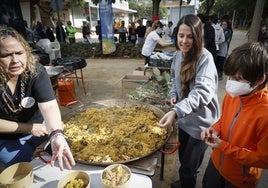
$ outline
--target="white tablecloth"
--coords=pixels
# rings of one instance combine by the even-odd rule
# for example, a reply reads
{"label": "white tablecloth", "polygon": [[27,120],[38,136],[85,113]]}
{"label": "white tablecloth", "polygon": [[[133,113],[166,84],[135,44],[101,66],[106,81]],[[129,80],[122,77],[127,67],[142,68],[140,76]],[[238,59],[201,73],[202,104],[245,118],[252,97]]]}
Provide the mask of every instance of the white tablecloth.
{"label": "white tablecloth", "polygon": [[[56,163],[55,167],[51,167],[50,165],[46,164],[39,159],[40,158],[36,158],[31,161],[32,166],[33,164],[34,174],[34,183],[32,187],[30,188],[56,188],[59,180],[64,176],[69,173],[73,171],[80,170],[87,172],[90,176],[91,177],[91,181],[90,188],[103,188],[104,186],[102,185],[101,178],[101,173],[104,168],[105,167],[95,166],[85,165],[78,163],[76,165],[72,170],[66,170],[60,171]],[[152,181],[148,176],[134,173],[132,173],[129,184],[128,188],[136,188],[140,187],[145,188],[152,188]]]}

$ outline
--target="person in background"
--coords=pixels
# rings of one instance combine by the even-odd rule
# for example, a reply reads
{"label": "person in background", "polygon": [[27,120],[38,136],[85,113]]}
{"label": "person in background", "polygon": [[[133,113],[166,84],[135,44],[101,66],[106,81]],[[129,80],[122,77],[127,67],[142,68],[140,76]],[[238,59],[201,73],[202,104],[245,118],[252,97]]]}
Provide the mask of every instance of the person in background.
{"label": "person in background", "polygon": [[137,39],[137,34],[136,27],[134,22],[132,22],[130,28],[129,26],[128,38],[129,42],[133,43],[135,46]]}
{"label": "person in background", "polygon": [[34,29],[34,38],[37,43],[40,39],[47,39],[46,29],[45,28],[42,23],[43,22],[37,21],[36,25]]}
{"label": "person in background", "polygon": [[219,48],[219,45],[225,41],[223,29],[222,28],[218,22],[218,18],[216,14],[214,14],[210,16],[211,25],[214,27],[215,31],[215,37],[216,49],[218,52]]}
{"label": "person in background", "polygon": [[127,28],[125,26],[125,22],[123,21],[121,21],[121,25],[119,26],[117,30],[119,34],[119,43],[125,43],[126,41],[127,35],[128,31],[127,33]]}
{"label": "person in background", "polygon": [[169,21],[167,26],[164,30],[164,39],[167,40],[171,40],[172,38],[172,30],[171,29],[173,25],[173,22],[171,21]]}
{"label": "person in background", "polygon": [[152,18],[152,23],[155,23],[160,21],[160,19],[158,15],[154,15]]}
{"label": "person in background", "polygon": [[258,42],[259,42],[263,44],[268,43],[267,39],[268,41],[268,35],[267,28],[266,24],[262,24],[259,31],[258,38]]}
{"label": "person in background", "polygon": [[28,24],[26,20],[23,20],[25,26],[26,34],[26,40],[31,43],[35,42],[34,41],[34,34],[33,30],[29,27],[28,28]]}
{"label": "person in background", "polygon": [[268,52],[262,44],[254,42],[252,43],[246,43],[234,49],[227,59],[224,68],[224,72],[228,77],[225,88],[226,90],[222,105],[222,114],[219,120],[212,126],[206,129],[201,133],[201,137],[208,146],[212,147],[212,154],[204,174],[202,183],[204,188],[233,188],[237,187],[244,188],[256,188],[261,176],[262,169],[268,169],[268,120],[267,116],[268,106],[268,92],[267,88],[268,70]]}
{"label": "person in background", "polygon": [[145,39],[152,30],[152,22],[149,20],[147,20],[146,23],[146,30],[144,38],[145,36]]}
{"label": "person in background", "polygon": [[90,28],[87,22],[85,21],[83,21],[82,32],[83,37],[85,41],[88,41],[88,38],[90,38],[90,32],[91,34]]}
{"label": "person in background", "polygon": [[202,14],[201,14],[196,15],[200,18],[203,24],[204,32],[204,45],[207,50],[212,54],[215,64],[216,62],[217,56],[217,52],[215,40],[215,30],[214,28],[209,21],[209,17]]}
{"label": "person in background", "polygon": [[226,58],[228,54],[228,49],[229,41],[232,35],[231,30],[228,28],[227,21],[222,21],[221,23],[221,27],[222,27],[224,32],[225,40],[223,43],[219,44],[219,51],[217,52],[216,67],[217,67],[219,80],[222,80],[223,76],[223,68]]}
{"label": "person in background", "polygon": [[226,51],[229,51],[230,42],[231,42],[233,34],[233,33],[232,19],[230,19],[229,15],[224,15],[223,17],[222,15],[221,21],[226,21],[227,23],[227,29],[231,31],[231,35],[228,41],[228,50]]}
{"label": "person in background", "polygon": [[50,80],[45,68],[38,62],[38,58],[31,53],[31,48],[27,42],[15,29],[4,26],[0,26],[0,128],[0,162],[6,167],[18,162],[30,162],[37,147],[49,138],[52,151],[51,165],[53,166],[57,159],[60,169],[64,169],[63,162],[67,168],[71,169],[75,164],[73,156],[67,142],[64,137],[60,112]]}
{"label": "person in background", "polygon": [[102,39],[101,26],[100,20],[97,21],[96,29],[96,33],[98,36],[99,41],[101,44]]}
{"label": "person in background", "polygon": [[146,26],[144,26],[141,19],[140,19],[136,22],[139,24],[136,30],[136,31],[138,38],[138,43],[141,47],[144,43],[144,41],[146,30]]}
{"label": "person in background", "polygon": [[179,158],[180,162],[179,175],[180,179],[171,184],[172,188],[195,188],[198,170],[203,160],[207,146],[202,140],[200,136],[203,127],[209,127],[218,120],[220,112],[220,108],[218,100],[218,82],[217,71],[211,54],[208,50],[204,48],[203,33],[203,27],[202,22],[197,15],[194,15],[189,14],[182,17],[177,24],[178,30],[176,42],[177,51],[174,57],[171,69],[173,80],[172,86],[170,92],[170,102],[173,108],[162,117],[158,124],[161,127],[171,126],[174,124],[178,126],[179,132],[178,138],[181,145],[179,149]]}
{"label": "person in background", "polygon": [[53,32],[50,26],[47,26],[45,27],[46,29],[47,38],[51,41],[49,42],[54,42],[55,41],[55,37]]}
{"label": "person in background", "polygon": [[73,28],[71,21],[67,21],[67,24],[66,29],[65,27],[67,38],[68,36],[69,43],[71,43],[71,44],[76,42],[76,37],[75,39],[76,30],[74,26]]}
{"label": "person in background", "polygon": [[62,43],[66,43],[66,33],[63,26],[62,22],[59,20],[58,20],[56,24],[56,37],[58,41],[58,42]]}
{"label": "person in background", "polygon": [[145,58],[145,65],[149,63],[150,61],[150,57],[152,54],[157,44],[161,45],[162,46],[168,46],[173,44],[174,43],[164,41],[161,37],[161,35],[163,31],[163,24],[159,21],[154,23],[152,30],[148,35],[145,40],[144,44],[142,48],[142,54]]}

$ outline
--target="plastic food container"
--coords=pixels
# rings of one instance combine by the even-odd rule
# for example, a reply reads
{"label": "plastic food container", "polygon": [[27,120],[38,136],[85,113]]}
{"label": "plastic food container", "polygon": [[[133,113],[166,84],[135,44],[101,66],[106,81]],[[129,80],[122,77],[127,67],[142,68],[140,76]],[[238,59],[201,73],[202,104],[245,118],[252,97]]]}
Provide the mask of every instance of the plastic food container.
{"label": "plastic food container", "polygon": [[74,188],[72,187],[79,188],[90,188],[90,177],[87,172],[81,171],[74,171],[64,176],[58,183],[58,184],[57,188]]}
{"label": "plastic food container", "polygon": [[108,166],[102,171],[101,178],[103,185],[107,188],[124,188],[128,187],[128,185],[131,175],[131,171],[126,165],[120,164],[113,164]]}
{"label": "plastic food container", "polygon": [[0,175],[0,187],[16,188],[23,187],[31,187],[31,186],[33,183],[33,168],[31,164],[27,162],[20,162],[22,163],[17,163],[10,166],[5,169]]}

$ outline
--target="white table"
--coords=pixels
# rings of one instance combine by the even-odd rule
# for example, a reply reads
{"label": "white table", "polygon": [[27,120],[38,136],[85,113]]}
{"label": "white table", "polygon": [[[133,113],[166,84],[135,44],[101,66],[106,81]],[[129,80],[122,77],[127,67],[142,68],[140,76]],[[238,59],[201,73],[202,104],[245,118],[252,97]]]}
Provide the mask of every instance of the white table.
{"label": "white table", "polygon": [[[101,181],[101,173],[104,168],[105,167],[86,165],[78,163],[76,165],[72,170],[66,170],[60,171],[59,166],[58,168],[57,164],[53,167],[45,163],[38,158],[36,158],[31,161],[32,166],[33,164],[34,174],[34,183],[32,187],[30,188],[56,188],[59,180],[67,174],[73,171],[81,170],[87,172],[90,176],[91,179],[90,188],[104,188]],[[131,176],[129,184],[129,188],[135,188],[139,187],[146,188],[152,188],[152,181],[148,176],[140,174],[132,173]]]}

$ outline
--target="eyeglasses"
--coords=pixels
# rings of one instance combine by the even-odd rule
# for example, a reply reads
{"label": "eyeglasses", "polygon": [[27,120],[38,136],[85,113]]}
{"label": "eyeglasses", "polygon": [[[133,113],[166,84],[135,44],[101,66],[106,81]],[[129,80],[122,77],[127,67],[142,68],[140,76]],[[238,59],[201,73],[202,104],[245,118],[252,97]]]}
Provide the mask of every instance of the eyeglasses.
{"label": "eyeglasses", "polygon": [[[2,96],[1,96],[6,105],[9,109],[10,110],[15,113],[20,112],[23,108],[21,104],[21,102],[19,102],[19,105],[15,105],[13,101],[12,96],[9,95],[6,88],[5,88],[2,93]],[[20,83],[21,87],[21,101],[24,98],[25,94],[25,84],[21,79]]]}

